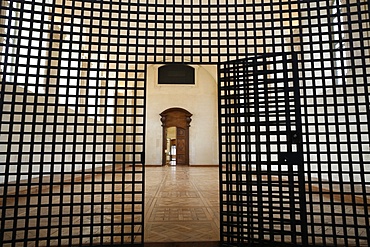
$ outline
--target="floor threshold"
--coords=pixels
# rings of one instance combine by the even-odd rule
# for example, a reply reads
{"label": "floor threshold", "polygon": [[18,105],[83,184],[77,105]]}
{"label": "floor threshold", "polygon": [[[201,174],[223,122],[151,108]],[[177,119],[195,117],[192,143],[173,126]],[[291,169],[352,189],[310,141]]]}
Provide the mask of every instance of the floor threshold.
{"label": "floor threshold", "polygon": [[199,242],[165,242],[159,243],[161,242],[155,243],[146,243],[145,242],[144,247],[218,247],[220,246],[220,242],[218,241],[203,241]]}

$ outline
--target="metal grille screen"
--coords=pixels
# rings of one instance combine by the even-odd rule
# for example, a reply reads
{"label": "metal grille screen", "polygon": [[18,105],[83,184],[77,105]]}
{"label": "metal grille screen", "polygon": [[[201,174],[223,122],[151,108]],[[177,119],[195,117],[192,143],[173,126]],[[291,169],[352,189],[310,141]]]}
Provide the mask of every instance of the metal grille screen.
{"label": "metal grille screen", "polygon": [[[298,2],[299,15],[293,16],[290,11],[275,15],[282,17],[282,26],[286,22],[298,24],[293,30],[277,29],[282,35],[281,39],[274,37],[276,47],[271,48],[269,44],[262,44],[263,56],[256,54],[245,59],[221,63],[219,67],[220,133],[221,175],[221,239],[226,245],[237,246],[245,244],[263,245],[274,242],[273,245],[368,246],[370,238],[369,223],[370,184],[369,113],[369,14],[367,1],[311,1],[306,3]],[[260,25],[268,41],[270,21],[265,19]],[[291,50],[297,53],[297,68],[286,57],[292,56]],[[282,59],[275,52],[284,51]],[[294,90],[294,81],[299,88]],[[299,100],[294,102],[298,94]]]}
{"label": "metal grille screen", "polygon": [[108,29],[112,22],[109,17],[117,6],[110,3],[102,5],[84,1],[1,1],[1,69],[2,73],[1,98],[1,138],[0,161],[1,230],[0,241],[2,246],[57,246],[108,245],[124,243],[132,244],[141,243],[143,234],[143,165],[145,80],[144,66],[137,65],[130,67],[126,60],[119,59],[120,44],[111,40],[121,24],[116,24],[115,30]]}
{"label": "metal grille screen", "polygon": [[306,229],[303,157],[299,93],[296,55],[288,54],[274,54],[249,59],[229,62],[220,66],[220,90],[221,138],[223,167],[221,171],[222,183],[221,215],[223,223],[224,238],[229,242],[262,243],[266,241],[288,242],[296,245],[305,243],[305,233]]}
{"label": "metal grille screen", "polygon": [[[0,242],[5,246],[49,246],[133,244],[143,243],[143,162],[144,142],[146,65],[150,63],[215,63],[243,58],[256,54],[297,53],[298,78],[302,120],[302,142],[304,165],[307,236],[308,244],[368,245],[370,233],[368,205],[370,173],[369,126],[369,92],[370,58],[369,51],[370,37],[369,2],[364,0],[287,1],[257,0],[138,0],[134,1],[112,0],[81,1],[75,0],[1,0],[0,19],[1,120],[0,153],[0,191],[1,199]],[[222,239],[224,243],[235,240],[229,237],[233,223],[222,221]],[[220,126],[233,122],[230,115],[221,117]],[[243,231],[240,227],[237,243],[247,243]],[[222,173],[222,179],[232,179],[240,173]],[[232,192],[220,190],[223,197]],[[277,241],[290,242],[285,238]]]}

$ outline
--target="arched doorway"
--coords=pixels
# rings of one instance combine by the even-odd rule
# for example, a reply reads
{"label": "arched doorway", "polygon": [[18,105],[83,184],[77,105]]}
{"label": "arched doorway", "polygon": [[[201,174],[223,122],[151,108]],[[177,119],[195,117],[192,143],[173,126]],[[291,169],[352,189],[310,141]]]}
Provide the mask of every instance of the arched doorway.
{"label": "arched doorway", "polygon": [[186,110],[181,108],[171,108],[164,111],[160,114],[163,130],[163,136],[162,161],[162,165],[170,164],[173,165],[189,165],[189,130],[191,119],[192,114]]}

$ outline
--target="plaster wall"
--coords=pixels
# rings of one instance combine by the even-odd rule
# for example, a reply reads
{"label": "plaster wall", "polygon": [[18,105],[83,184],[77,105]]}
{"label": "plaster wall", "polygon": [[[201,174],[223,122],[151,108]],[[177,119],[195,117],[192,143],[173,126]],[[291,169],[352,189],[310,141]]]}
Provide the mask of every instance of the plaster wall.
{"label": "plaster wall", "polygon": [[[17,179],[24,180],[37,177],[42,173],[45,175],[51,175],[57,173],[67,173],[101,167],[104,165],[111,165],[113,161],[114,139],[114,128],[111,126],[97,126],[95,130],[91,124],[95,123],[93,118],[78,115],[72,108],[67,108],[62,105],[57,107],[52,105],[46,107],[43,105],[32,105],[35,99],[31,91],[26,92],[24,87],[16,86],[16,92],[21,93],[12,97],[11,93],[12,87],[5,87],[5,91],[9,92],[4,97],[0,139],[1,144],[7,142],[11,137],[14,144],[10,145],[0,145],[0,183],[17,181]],[[47,98],[43,95],[39,95],[36,100],[39,102],[52,101],[52,97]],[[54,115],[45,115],[45,112],[58,112]],[[20,103],[25,101],[28,103],[24,108]],[[116,150],[121,146],[116,141]],[[6,181],[5,175],[9,175]],[[13,107],[14,102],[18,103]],[[119,161],[116,156],[117,163]]]}
{"label": "plaster wall", "polygon": [[158,85],[157,81],[158,69],[161,65],[150,65],[147,69],[147,102],[146,141],[146,165],[161,165],[162,161],[162,128],[159,114],[168,108],[177,107],[185,109],[193,114],[192,119],[191,126],[189,130],[189,161],[190,165],[218,165],[218,147],[217,114],[217,85],[216,81],[217,67],[213,65],[192,65],[195,69],[195,85]]}

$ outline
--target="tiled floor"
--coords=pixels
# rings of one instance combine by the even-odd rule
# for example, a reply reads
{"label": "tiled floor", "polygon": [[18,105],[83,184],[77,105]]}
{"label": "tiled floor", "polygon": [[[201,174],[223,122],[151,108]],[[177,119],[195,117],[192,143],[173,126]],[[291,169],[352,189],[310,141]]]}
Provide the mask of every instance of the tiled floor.
{"label": "tiled floor", "polygon": [[[105,174],[96,172],[91,178],[85,177],[83,181],[67,183],[62,187],[54,185],[52,189],[47,186],[39,191],[31,189],[31,194],[20,193],[16,196],[8,196],[6,206],[1,208],[5,210],[5,219],[0,219],[1,226],[5,228],[3,240],[11,241],[18,240],[15,245],[8,243],[0,246],[78,246],[82,244],[120,242],[130,242],[130,232],[141,233],[141,214],[135,215],[130,213],[133,206],[141,213],[141,205],[131,203],[132,193],[125,194],[128,200],[123,200],[122,185],[123,178],[128,181],[126,186],[131,186],[132,178],[130,174],[123,176],[122,172],[117,171],[114,178],[107,167]],[[165,167],[145,167],[145,197],[144,242],[154,244],[153,247],[160,243],[217,243],[219,239],[219,172],[217,167],[163,166]],[[370,209],[364,210],[366,200],[349,200],[344,194],[337,191],[334,195],[312,190],[312,195],[307,200],[308,228],[309,240],[313,245],[368,246],[370,233],[368,213]],[[281,241],[276,234],[274,240]],[[141,186],[138,195],[141,200]],[[140,223],[132,226],[132,221]],[[266,215],[266,220],[271,216]],[[122,206],[123,201],[127,202]],[[279,211],[275,214],[280,215]]]}
{"label": "tiled floor", "polygon": [[[146,180],[145,237],[145,242],[176,242],[219,241],[219,180],[218,167],[196,167],[167,166],[163,167],[146,167]],[[345,197],[337,197],[341,193],[337,192],[333,195],[334,202],[330,202],[332,194],[314,194],[307,198],[308,208],[308,224],[309,242],[315,245],[358,246],[368,246],[369,242],[366,238],[366,222],[364,208],[358,205],[364,202],[354,202]],[[358,235],[361,239],[354,239],[355,229],[359,230]],[[290,236],[284,236],[284,242],[290,242]],[[274,240],[280,242],[279,236],[275,236]],[[352,210],[356,209],[357,218]],[[356,226],[353,220],[356,219]]]}
{"label": "tiled floor", "polygon": [[178,242],[201,241],[219,241],[219,208],[218,167],[193,167],[171,166],[165,166],[163,167],[146,167],[146,186],[145,197],[146,201],[145,210],[145,242]]}

